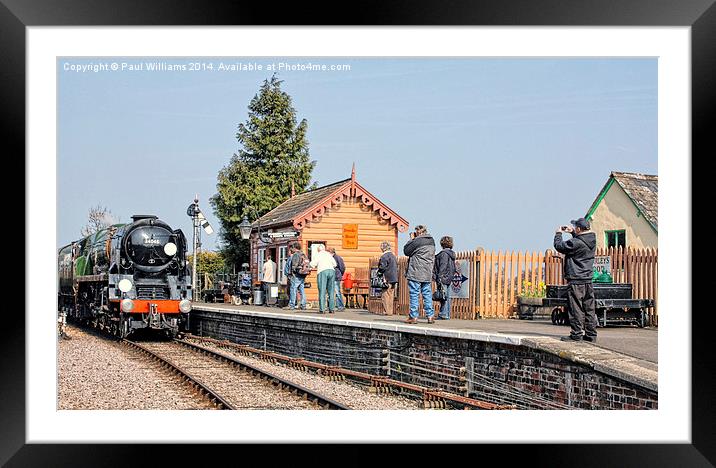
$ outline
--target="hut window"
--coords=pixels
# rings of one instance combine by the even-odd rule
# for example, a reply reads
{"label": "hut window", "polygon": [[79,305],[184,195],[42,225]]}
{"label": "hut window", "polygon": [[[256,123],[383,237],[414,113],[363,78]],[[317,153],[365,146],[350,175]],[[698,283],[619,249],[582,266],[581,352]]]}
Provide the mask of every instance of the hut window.
{"label": "hut window", "polygon": [[615,230],[613,231],[605,231],[606,241],[605,243],[607,248],[612,247],[619,247],[626,248],[626,239],[625,230]]}
{"label": "hut window", "polygon": [[317,252],[318,245],[322,245],[327,246],[326,241],[308,241],[307,246],[307,251],[308,249],[307,256],[308,254],[310,260],[312,261],[314,257],[314,256]]}

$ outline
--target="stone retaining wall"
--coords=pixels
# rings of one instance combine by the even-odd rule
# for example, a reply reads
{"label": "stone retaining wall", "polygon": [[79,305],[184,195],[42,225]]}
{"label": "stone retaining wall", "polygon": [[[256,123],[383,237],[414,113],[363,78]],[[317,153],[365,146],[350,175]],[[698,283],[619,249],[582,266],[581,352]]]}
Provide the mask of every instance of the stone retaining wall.
{"label": "stone retaining wall", "polygon": [[311,319],[283,318],[267,314],[198,310],[193,310],[191,318],[192,333],[249,345],[283,354],[393,378],[430,387],[439,387],[486,401],[517,404],[519,408],[532,409],[562,408],[564,404],[575,409],[657,409],[658,395],[655,386],[646,381],[642,386],[625,372],[622,377],[611,368],[600,371],[599,367],[542,344],[536,338],[529,343],[513,342],[507,337],[494,335],[479,339],[466,339],[439,330],[421,331],[388,330],[361,323],[335,319]]}

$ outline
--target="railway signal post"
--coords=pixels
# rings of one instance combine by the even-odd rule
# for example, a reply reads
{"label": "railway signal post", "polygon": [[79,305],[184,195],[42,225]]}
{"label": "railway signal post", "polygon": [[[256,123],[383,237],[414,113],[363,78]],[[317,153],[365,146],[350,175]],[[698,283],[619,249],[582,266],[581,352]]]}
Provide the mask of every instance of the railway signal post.
{"label": "railway signal post", "polygon": [[213,229],[210,224],[201,211],[198,204],[198,195],[196,195],[193,202],[187,209],[187,215],[192,218],[193,226],[193,255],[192,278],[192,296],[196,301],[198,298],[197,263],[197,259],[201,244],[201,227],[208,234],[213,234]]}

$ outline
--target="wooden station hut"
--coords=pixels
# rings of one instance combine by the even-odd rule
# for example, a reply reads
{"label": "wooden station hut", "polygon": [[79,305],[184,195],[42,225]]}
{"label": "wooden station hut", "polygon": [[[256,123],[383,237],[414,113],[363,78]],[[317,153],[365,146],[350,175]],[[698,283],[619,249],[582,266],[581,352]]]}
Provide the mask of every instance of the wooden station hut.
{"label": "wooden station hut", "polygon": [[[299,241],[303,251],[310,259],[317,245],[322,244],[336,249],[336,253],[344,259],[347,271],[355,274],[356,269],[368,267],[370,259],[381,255],[380,245],[383,240],[391,242],[394,253],[398,254],[398,232],[405,232],[410,224],[357,182],[354,165],[350,178],[295,195],[260,218],[252,224],[250,268],[255,281],[261,281],[261,268],[268,253],[277,264],[280,284],[287,284],[282,271],[288,255],[288,244]],[[318,294],[315,269],[305,280],[312,285],[306,291],[307,301],[317,302]]]}

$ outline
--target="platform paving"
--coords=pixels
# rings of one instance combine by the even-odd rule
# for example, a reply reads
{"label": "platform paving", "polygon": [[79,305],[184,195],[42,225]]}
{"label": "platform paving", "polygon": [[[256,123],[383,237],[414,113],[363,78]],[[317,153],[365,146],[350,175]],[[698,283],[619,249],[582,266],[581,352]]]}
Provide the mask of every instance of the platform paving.
{"label": "platform paving", "polygon": [[405,324],[403,315],[385,316],[371,313],[363,309],[348,309],[331,314],[319,314],[317,310],[291,311],[275,307],[195,303],[193,308],[201,310],[219,310],[235,313],[276,317],[291,320],[318,321],[331,321],[338,325],[357,326],[464,339],[473,339],[526,346],[559,355],[564,358],[588,365],[598,371],[639,384],[653,390],[657,390],[658,352],[658,330],[654,328],[639,328],[631,326],[611,326],[598,328],[598,341],[596,345],[584,342],[575,343],[559,341],[559,337],[569,335],[569,327],[556,325],[545,319],[525,320],[514,319],[438,320],[433,324],[427,324],[424,318],[420,318],[418,324]]}

